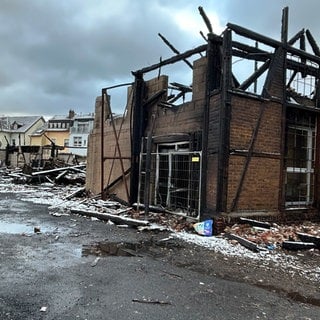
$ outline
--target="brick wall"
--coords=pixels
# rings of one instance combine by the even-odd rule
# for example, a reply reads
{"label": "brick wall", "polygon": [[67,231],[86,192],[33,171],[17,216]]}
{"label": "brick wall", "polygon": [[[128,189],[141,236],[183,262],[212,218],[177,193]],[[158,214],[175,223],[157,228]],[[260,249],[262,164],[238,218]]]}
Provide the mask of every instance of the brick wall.
{"label": "brick wall", "polygon": [[[184,103],[171,110],[165,109],[158,106],[158,101],[153,104],[146,107],[146,114],[148,118],[145,134],[146,137],[151,127],[151,118],[153,114],[156,115],[152,136],[169,135],[177,133],[189,133],[202,130],[203,112],[205,88],[206,60],[204,57],[194,62],[193,83],[193,91],[192,101]],[[88,148],[86,189],[97,195],[101,190],[101,97],[97,97],[96,104],[94,129],[89,138]],[[132,89],[128,88],[128,112],[125,119],[120,118],[115,120],[117,133],[122,124],[121,133],[119,139],[119,143],[122,157],[131,157],[130,134],[130,128],[131,98]],[[144,100],[146,101],[153,95],[164,89],[168,89],[168,77],[164,75],[145,82],[146,86]],[[110,120],[106,120],[104,127],[105,153],[105,157],[119,156],[115,151],[115,139],[112,126]],[[119,160],[114,160],[114,165],[112,168],[112,160],[105,160],[104,165],[104,180],[106,186],[111,170],[111,182],[115,179],[120,176],[122,172]],[[128,201],[126,191],[123,183],[119,183],[111,192],[116,193],[118,197]],[[130,168],[131,160],[124,160],[124,170]],[[166,100],[165,93],[160,99]],[[127,179],[129,187],[129,175]]]}
{"label": "brick wall", "polygon": [[[280,188],[281,150],[281,118],[282,108],[281,104],[273,102],[264,102],[246,97],[233,96],[232,101],[232,112],[230,126],[230,151],[228,171],[228,193],[227,198],[228,210],[230,210],[233,201],[237,192],[241,175],[244,169],[246,158],[253,132],[257,123],[261,107],[265,107],[253,150],[253,155],[249,163],[248,169],[245,175],[243,186],[239,199],[237,207],[237,211],[252,211],[257,210],[274,211],[278,211],[278,200]],[[241,153],[236,151],[241,149]]]}
{"label": "brick wall", "polygon": [[[192,100],[180,105],[176,108],[170,109],[162,108],[156,105],[148,107],[148,124],[146,132],[149,132],[151,121],[151,115],[155,113],[156,117],[153,131],[153,135],[164,135],[176,133],[187,133],[202,130],[203,112],[205,93],[205,79],[206,59],[202,58],[194,62],[193,81],[192,88],[193,86]],[[155,93],[168,86],[168,77],[162,76],[163,77],[153,79],[147,82],[148,96],[150,96]]]}
{"label": "brick wall", "polygon": [[[280,172],[280,165],[279,160],[273,159],[253,157],[250,162],[244,181],[242,191],[240,195],[236,211],[278,211],[279,182]],[[228,183],[228,191],[227,204],[229,211],[238,188],[241,173],[242,173],[246,158],[242,156],[230,156],[229,160]]]}
{"label": "brick wall", "polygon": [[[93,132],[90,134],[88,144],[87,170],[86,181],[86,189],[91,191],[94,195],[100,193],[101,189],[101,97],[96,98],[95,113],[95,119]],[[131,154],[130,135],[130,113],[131,109],[129,108],[125,118],[120,117],[113,120],[118,134],[121,126],[121,129],[118,141],[120,148],[121,156],[124,158],[130,158]],[[104,157],[119,157],[119,153],[116,145],[116,141],[112,124],[111,123],[110,117],[104,122]],[[120,176],[122,175],[122,167],[119,159],[112,160],[107,158],[104,162],[104,175],[105,187],[108,183],[111,183]],[[117,196],[127,201],[128,199],[126,189],[124,183],[120,183],[115,186],[115,188],[110,190],[111,193],[115,192]],[[123,159],[123,168],[125,172],[131,165],[130,159]],[[130,187],[128,175],[126,179],[128,190]],[[106,118],[108,118],[108,114],[106,111]]]}

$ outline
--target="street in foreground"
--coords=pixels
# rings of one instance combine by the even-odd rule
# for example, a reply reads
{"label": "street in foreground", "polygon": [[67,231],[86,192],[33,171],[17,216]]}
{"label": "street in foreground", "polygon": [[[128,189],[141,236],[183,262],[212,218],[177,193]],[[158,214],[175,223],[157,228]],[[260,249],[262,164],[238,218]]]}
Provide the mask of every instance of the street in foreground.
{"label": "street in foreground", "polygon": [[[313,304],[305,304],[291,299],[275,290],[268,290],[243,282],[226,280],[213,274],[227,276],[225,268],[229,263],[234,264],[234,260],[212,253],[207,249],[192,245],[175,238],[170,238],[169,232],[139,232],[133,228],[123,228],[103,222],[74,215],[50,215],[47,206],[24,201],[12,193],[0,193],[0,258],[1,264],[0,319],[165,319],[318,319],[320,315],[320,308]],[[230,274],[229,278],[234,279],[235,275]],[[250,276],[249,268],[246,273]]]}

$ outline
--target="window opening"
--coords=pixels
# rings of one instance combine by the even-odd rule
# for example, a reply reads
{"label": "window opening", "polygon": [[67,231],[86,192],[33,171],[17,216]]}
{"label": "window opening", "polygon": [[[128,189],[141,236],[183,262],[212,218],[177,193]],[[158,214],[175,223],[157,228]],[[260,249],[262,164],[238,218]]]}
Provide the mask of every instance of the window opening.
{"label": "window opening", "polygon": [[89,131],[89,123],[78,123],[78,132],[83,133],[85,133]]}
{"label": "window opening", "polygon": [[[286,70],[287,86],[291,96],[291,101],[293,98],[293,102],[299,102],[304,97],[310,99],[315,98],[317,77],[310,75],[305,75],[299,72],[289,69]],[[317,64],[306,60],[306,65],[312,67],[317,68]],[[291,60],[301,62],[299,58],[292,55],[288,56]],[[311,100],[310,103],[311,105]]]}
{"label": "window opening", "polygon": [[82,145],[82,137],[74,137],[73,140],[73,146],[76,147],[81,147]]}
{"label": "window opening", "polygon": [[[162,207],[171,212],[198,219],[200,214],[200,183],[201,161],[201,151],[189,151],[189,142],[174,143],[162,144],[157,145],[157,152],[151,154],[152,172],[150,184],[151,196],[151,204]],[[146,154],[142,153],[140,160],[140,166],[141,170],[140,175],[139,198],[143,203],[144,191],[144,176],[145,160]]]}
{"label": "window opening", "polygon": [[287,130],[287,143],[286,166],[286,179],[285,198],[287,207],[304,207],[312,204],[314,197],[314,175],[315,153],[315,122],[314,118],[304,115],[303,117],[298,115],[295,119],[296,124],[289,124]]}

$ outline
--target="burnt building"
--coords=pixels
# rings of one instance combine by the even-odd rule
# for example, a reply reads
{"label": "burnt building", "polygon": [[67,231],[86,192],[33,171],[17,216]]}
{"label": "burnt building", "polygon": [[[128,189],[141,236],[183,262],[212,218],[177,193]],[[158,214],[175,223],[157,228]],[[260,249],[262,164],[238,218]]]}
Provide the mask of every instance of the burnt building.
{"label": "burnt building", "polygon": [[[152,206],[198,219],[217,216],[231,217],[242,216],[260,216],[290,218],[319,216],[319,153],[318,140],[320,51],[310,31],[302,30],[288,38],[288,8],[284,8],[280,41],[230,23],[221,35],[214,34],[205,13],[201,11],[209,31],[203,45],[133,72],[134,80],[128,91],[127,107],[123,116],[115,118],[110,108],[109,89],[105,87],[96,102],[95,125],[89,140],[87,178],[87,190],[104,195],[115,195],[131,204],[136,202],[148,210]],[[167,65],[183,61],[187,63],[192,58],[192,85],[169,82],[169,76],[161,75],[145,81],[146,74]],[[188,102],[176,103],[188,93],[192,98]],[[246,77],[239,71],[239,63],[245,64]]]}

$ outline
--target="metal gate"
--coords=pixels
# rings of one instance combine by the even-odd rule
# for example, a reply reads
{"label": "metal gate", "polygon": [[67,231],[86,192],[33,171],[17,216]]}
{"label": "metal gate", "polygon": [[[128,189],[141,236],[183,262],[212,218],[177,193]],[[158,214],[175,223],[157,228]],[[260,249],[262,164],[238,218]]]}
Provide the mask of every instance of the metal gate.
{"label": "metal gate", "polygon": [[150,201],[148,201],[151,205],[160,207],[170,212],[199,219],[200,213],[201,157],[201,152],[187,152],[175,151],[171,152],[152,153],[151,157],[149,186],[145,189],[146,183],[146,153],[142,153],[140,156],[139,194],[138,203],[143,204],[147,195]]}

